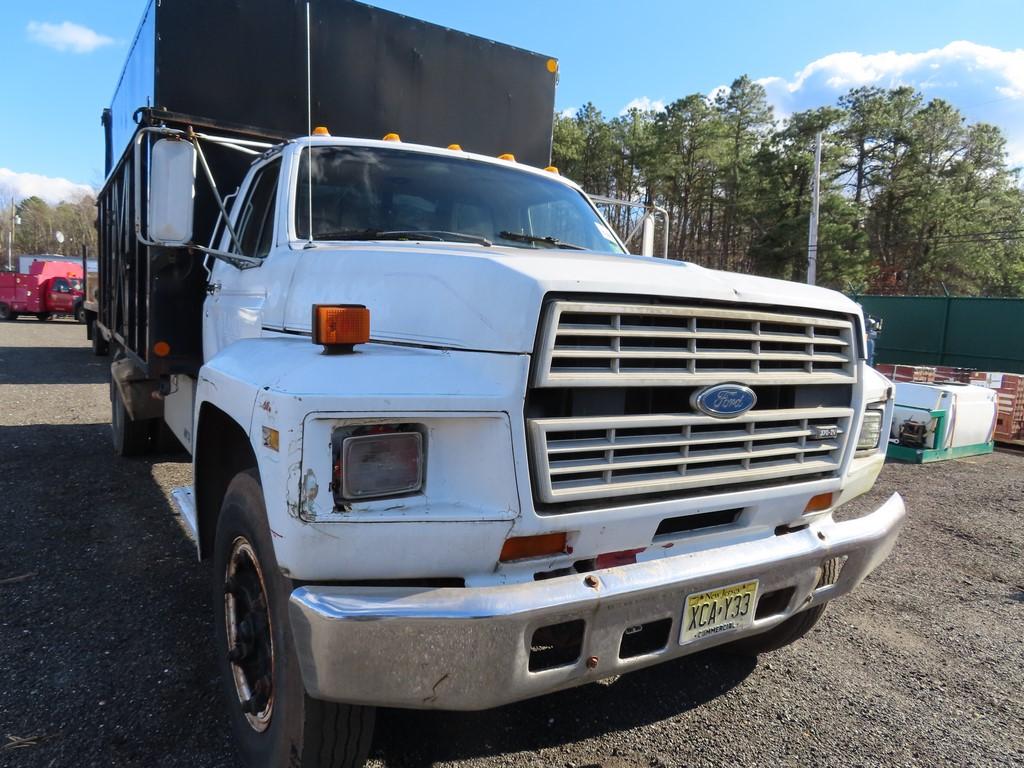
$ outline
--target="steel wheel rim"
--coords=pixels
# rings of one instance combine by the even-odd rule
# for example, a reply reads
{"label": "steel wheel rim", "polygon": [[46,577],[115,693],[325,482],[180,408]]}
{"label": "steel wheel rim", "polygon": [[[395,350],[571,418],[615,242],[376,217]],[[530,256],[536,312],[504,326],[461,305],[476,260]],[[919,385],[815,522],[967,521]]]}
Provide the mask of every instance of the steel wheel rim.
{"label": "steel wheel rim", "polygon": [[239,704],[248,723],[256,732],[264,732],[269,726],[274,706],[274,650],[269,600],[261,568],[253,547],[246,538],[239,536],[233,542],[224,577],[224,605],[228,660]]}

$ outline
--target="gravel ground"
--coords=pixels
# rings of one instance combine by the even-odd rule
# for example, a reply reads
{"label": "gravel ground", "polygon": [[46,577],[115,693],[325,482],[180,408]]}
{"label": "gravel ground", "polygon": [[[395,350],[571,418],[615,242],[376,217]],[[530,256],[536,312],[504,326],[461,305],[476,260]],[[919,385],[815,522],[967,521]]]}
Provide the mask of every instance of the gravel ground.
{"label": "gravel ground", "polygon": [[[713,651],[606,682],[483,713],[380,712],[372,766],[544,766],[630,768],[636,766],[1023,765],[1024,751],[1024,454],[1000,454],[929,466],[888,465],[876,489],[845,514],[866,510],[896,490],[906,496],[910,518],[892,557],[854,595],[834,604],[807,639],[754,663]],[[206,567],[199,565],[172,512],[168,492],[189,480],[190,468],[180,457],[116,461],[109,449],[106,367],[88,351],[80,325],[29,320],[0,325],[0,721],[0,766],[236,766],[212,656]]]}

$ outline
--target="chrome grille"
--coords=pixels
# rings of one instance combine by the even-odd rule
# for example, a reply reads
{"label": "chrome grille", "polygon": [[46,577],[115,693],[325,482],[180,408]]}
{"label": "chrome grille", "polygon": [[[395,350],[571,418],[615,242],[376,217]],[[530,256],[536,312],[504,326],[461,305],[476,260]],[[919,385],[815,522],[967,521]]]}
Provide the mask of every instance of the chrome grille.
{"label": "chrome grille", "polygon": [[686,490],[725,485],[757,485],[792,477],[833,473],[839,468],[853,412],[850,408],[804,408],[755,411],[727,420],[700,415],[643,415],[639,416],[542,418],[528,421],[537,469],[537,491],[541,502],[554,503],[636,494]]}
{"label": "chrome grille", "polygon": [[728,381],[756,385],[817,384],[849,384],[855,380],[856,351],[853,326],[849,319],[780,312],[717,307],[620,304],[560,301],[549,304],[535,370],[534,387],[612,386],[700,386]]}

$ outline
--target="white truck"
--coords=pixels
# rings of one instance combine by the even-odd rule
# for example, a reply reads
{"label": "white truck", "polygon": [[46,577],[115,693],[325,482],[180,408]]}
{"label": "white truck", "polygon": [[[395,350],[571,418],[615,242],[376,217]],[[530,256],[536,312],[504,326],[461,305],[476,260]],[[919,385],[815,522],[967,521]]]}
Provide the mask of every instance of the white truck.
{"label": "white truck", "polygon": [[[217,655],[239,750],[248,765],[359,766],[370,748],[374,706],[479,710],[598,680],[726,643],[743,654],[779,648],[808,632],[830,600],[854,589],[890,553],[906,513],[898,494],[861,518],[836,523],[834,510],[871,488],[883,464],[892,411],[892,385],[865,364],[865,326],[858,306],[837,292],[629,253],[585,193],[553,168],[540,169],[493,150],[522,111],[516,88],[545,91],[529,118],[550,121],[555,61],[351,3],[316,4],[313,14],[291,2],[260,0],[261,13],[226,20],[202,4],[166,0],[148,8],[126,70],[159,62],[155,94],[119,143],[115,138],[126,77],[106,118],[109,150],[127,146],[100,195],[100,292],[94,332],[112,349],[112,429],[119,454],[143,454],[170,433],[193,455],[194,483],[174,495],[201,559],[211,560]],[[335,137],[317,128],[276,143],[262,140],[289,127],[201,118],[169,100],[168,73],[198,65],[189,37],[209,28],[242,30],[230,45],[250,49],[258,35],[309,38],[304,65],[314,85],[327,51],[362,60],[368,45],[393,61],[406,61],[409,29],[420,57],[408,82],[449,95],[432,106],[444,119],[427,126],[421,109],[388,113],[396,133],[379,139]],[[445,65],[431,71],[431,56],[475,57],[458,77],[507,79],[491,101],[465,108],[466,89]],[[477,153],[435,139],[460,109]],[[501,147],[547,163],[521,135],[522,144]],[[229,56],[209,78],[240,77]],[[328,109],[310,86],[311,112]],[[515,73],[519,65],[538,68],[525,82]],[[402,141],[403,125],[427,141]],[[239,188],[228,200],[216,184]]]}

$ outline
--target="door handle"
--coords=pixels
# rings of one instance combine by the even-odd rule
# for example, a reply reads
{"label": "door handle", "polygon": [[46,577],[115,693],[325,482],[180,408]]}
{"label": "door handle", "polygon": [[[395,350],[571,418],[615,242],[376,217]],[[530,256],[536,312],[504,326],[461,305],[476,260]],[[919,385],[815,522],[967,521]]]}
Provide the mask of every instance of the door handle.
{"label": "door handle", "polygon": [[219,292],[222,288],[222,284],[218,282],[212,282],[207,284],[206,291],[208,295],[213,295]]}

